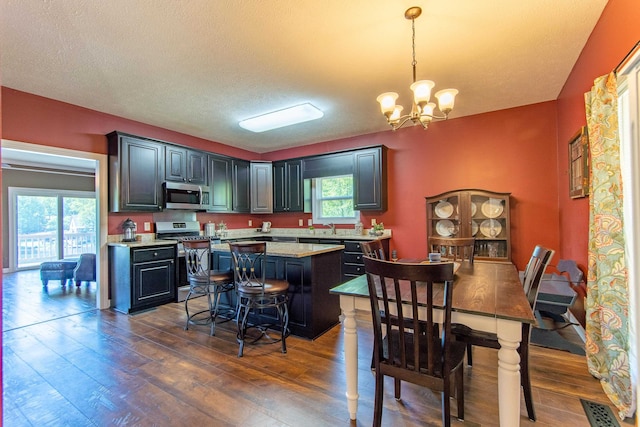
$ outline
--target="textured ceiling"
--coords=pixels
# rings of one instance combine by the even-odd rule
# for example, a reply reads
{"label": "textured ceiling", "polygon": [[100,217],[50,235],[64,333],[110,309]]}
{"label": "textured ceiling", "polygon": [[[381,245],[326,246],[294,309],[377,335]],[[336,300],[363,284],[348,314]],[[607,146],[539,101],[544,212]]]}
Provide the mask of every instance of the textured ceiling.
{"label": "textured ceiling", "polygon": [[[411,74],[411,22],[404,19],[404,10],[417,4],[424,12],[416,21],[416,54],[418,78],[435,80],[437,90],[453,86],[460,91],[452,118],[556,99],[607,0],[460,0],[400,1],[378,0],[179,0],[0,0],[0,79],[4,86],[257,152],[265,152],[389,129],[374,98],[383,91],[398,91],[400,104],[409,109]],[[308,101],[325,111],[322,119],[256,135],[237,126],[239,120]]]}

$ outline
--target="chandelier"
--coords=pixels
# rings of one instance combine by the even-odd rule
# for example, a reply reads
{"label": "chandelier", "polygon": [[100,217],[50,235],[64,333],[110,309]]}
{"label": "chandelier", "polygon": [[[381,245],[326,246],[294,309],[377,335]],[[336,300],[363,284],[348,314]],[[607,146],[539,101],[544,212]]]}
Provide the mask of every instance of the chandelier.
{"label": "chandelier", "polygon": [[413,125],[420,123],[425,130],[432,120],[446,120],[450,112],[454,106],[455,97],[459,92],[455,89],[446,89],[438,91],[435,96],[438,100],[438,107],[443,115],[438,115],[434,114],[435,103],[430,102],[431,90],[436,84],[430,80],[416,80],[415,37],[415,19],[421,15],[422,11],[420,7],[415,6],[410,8],[405,11],[405,18],[412,21],[412,59],[413,81],[410,88],[413,92],[413,102],[410,114],[401,115],[403,107],[395,104],[399,94],[392,92],[385,92],[378,96],[376,100],[380,103],[381,111],[394,131],[410,121]]}

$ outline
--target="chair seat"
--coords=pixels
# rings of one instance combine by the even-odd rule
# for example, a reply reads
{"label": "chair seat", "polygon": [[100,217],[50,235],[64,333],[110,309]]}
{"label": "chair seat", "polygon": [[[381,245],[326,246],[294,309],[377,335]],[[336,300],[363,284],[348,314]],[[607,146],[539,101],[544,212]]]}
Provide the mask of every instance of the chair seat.
{"label": "chair seat", "polygon": [[281,294],[288,292],[289,287],[289,283],[286,281],[282,281],[278,280],[268,279],[264,286],[264,292],[261,285],[257,283],[253,286],[242,284],[238,285],[238,293],[242,295],[253,296],[264,294],[270,294],[274,295]]}

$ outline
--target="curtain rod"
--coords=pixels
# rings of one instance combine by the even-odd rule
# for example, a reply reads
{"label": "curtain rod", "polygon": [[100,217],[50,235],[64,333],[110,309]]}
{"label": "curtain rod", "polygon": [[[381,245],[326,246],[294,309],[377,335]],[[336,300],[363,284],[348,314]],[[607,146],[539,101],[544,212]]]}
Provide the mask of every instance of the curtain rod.
{"label": "curtain rod", "polygon": [[617,74],[619,70],[626,62],[635,52],[640,46],[640,41],[638,41],[632,48],[624,57],[620,62],[614,69],[613,71],[616,75]]}

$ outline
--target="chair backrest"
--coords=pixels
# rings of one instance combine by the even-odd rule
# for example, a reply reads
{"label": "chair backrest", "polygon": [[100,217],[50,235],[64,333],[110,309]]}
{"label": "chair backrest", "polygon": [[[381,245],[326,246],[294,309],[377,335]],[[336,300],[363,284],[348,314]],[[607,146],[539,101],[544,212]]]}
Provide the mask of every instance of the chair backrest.
{"label": "chair backrest", "polygon": [[360,244],[363,254],[363,255],[374,258],[383,260],[387,259],[385,254],[384,249],[380,240],[373,240],[368,242],[361,242]]}
{"label": "chair backrest", "polygon": [[539,287],[543,275],[555,252],[554,250],[546,248],[540,245],[537,245],[534,250],[524,272],[523,280],[522,280],[525,293],[532,308],[535,306]]}
{"label": "chair backrest", "polygon": [[572,260],[565,260],[563,259],[558,261],[556,268],[560,273],[567,273],[570,281],[573,286],[580,285],[584,280],[584,274],[582,270],[578,267],[576,261]]}
{"label": "chair backrest", "polygon": [[209,282],[210,274],[210,266],[211,262],[210,255],[210,239],[203,239],[199,240],[186,240],[182,243],[185,253],[185,263],[188,282],[199,282],[197,283]]}
{"label": "chair backrest", "polygon": [[241,242],[231,243],[230,241],[229,245],[232,257],[232,266],[236,285],[247,287],[260,287],[264,290],[266,274],[266,242]]}
{"label": "chair backrest", "polygon": [[[451,334],[451,306],[454,275],[453,264],[413,264],[385,261],[365,256],[364,263],[368,283],[373,320],[374,338],[374,365],[382,363],[418,373],[442,378],[443,373],[449,374],[451,368],[449,361],[450,345],[453,341]],[[434,304],[444,309],[444,315],[441,337],[433,310]],[[385,336],[394,341],[396,345],[383,346],[383,341]],[[418,314],[419,310],[426,309],[426,319],[419,319]],[[403,311],[402,302],[411,306],[411,312]]]}
{"label": "chair backrest", "polygon": [[442,258],[455,261],[462,261],[467,260],[473,263],[475,252],[475,238],[457,238],[435,237],[431,237],[429,240],[429,252],[434,253],[441,253]]}

